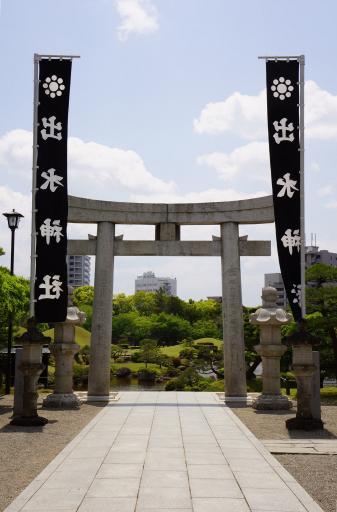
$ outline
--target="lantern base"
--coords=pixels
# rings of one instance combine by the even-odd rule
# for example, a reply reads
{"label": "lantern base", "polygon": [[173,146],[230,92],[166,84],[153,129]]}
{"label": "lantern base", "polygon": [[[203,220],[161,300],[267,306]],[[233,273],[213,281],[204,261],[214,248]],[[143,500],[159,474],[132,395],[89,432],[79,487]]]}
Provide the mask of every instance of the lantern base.
{"label": "lantern base", "polygon": [[299,418],[296,417],[286,420],[286,428],[289,430],[306,430],[306,431],[322,429],[324,428],[324,424],[321,419],[309,418]]}
{"label": "lantern base", "polygon": [[17,416],[12,419],[10,423],[11,425],[20,426],[43,426],[48,423],[49,419],[39,416],[25,417],[27,416]]}

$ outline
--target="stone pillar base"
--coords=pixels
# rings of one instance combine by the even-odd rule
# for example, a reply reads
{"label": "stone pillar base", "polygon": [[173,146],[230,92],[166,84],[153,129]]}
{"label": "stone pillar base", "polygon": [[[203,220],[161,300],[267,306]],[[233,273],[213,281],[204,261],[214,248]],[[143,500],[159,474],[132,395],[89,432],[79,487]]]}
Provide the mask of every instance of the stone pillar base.
{"label": "stone pillar base", "polygon": [[48,423],[48,419],[43,417],[37,416],[30,416],[32,417],[26,416],[17,416],[12,419],[10,423],[11,425],[20,426],[43,426],[47,424]]}
{"label": "stone pillar base", "polygon": [[52,393],[46,397],[43,401],[43,408],[64,409],[79,409],[81,406],[81,402],[77,396],[73,393],[62,394],[60,393]]}
{"label": "stone pillar base", "polygon": [[256,398],[253,402],[252,407],[258,410],[287,410],[292,408],[292,403],[286,396],[278,395],[270,395],[262,394]]}
{"label": "stone pillar base", "polygon": [[289,430],[304,430],[309,431],[313,430],[322,429],[324,428],[324,424],[321,419],[309,418],[301,418],[295,417],[287,420],[286,421],[286,428]]}

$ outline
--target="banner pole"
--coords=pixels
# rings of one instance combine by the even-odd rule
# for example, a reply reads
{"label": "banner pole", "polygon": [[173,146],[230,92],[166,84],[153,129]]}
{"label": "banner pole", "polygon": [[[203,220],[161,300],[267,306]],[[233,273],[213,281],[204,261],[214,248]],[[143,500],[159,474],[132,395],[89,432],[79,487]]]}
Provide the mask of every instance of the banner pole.
{"label": "banner pole", "polygon": [[302,317],[304,317],[306,313],[306,305],[305,300],[306,296],[305,291],[305,248],[306,244],[305,227],[305,187],[304,164],[304,150],[305,152],[304,143],[304,106],[305,66],[305,56],[301,54],[299,58],[300,66],[299,74],[300,86],[299,98],[300,102],[300,131],[299,135],[300,147],[300,220],[301,246],[301,301]]}
{"label": "banner pole", "polygon": [[36,211],[35,205],[36,187],[37,179],[36,181],[37,163],[37,121],[38,98],[39,90],[39,79],[38,75],[40,55],[34,53],[34,92],[33,115],[33,149],[32,172],[32,207],[31,230],[31,256],[30,279],[30,317],[34,317],[35,311],[35,279],[36,257],[36,228],[35,215]]}

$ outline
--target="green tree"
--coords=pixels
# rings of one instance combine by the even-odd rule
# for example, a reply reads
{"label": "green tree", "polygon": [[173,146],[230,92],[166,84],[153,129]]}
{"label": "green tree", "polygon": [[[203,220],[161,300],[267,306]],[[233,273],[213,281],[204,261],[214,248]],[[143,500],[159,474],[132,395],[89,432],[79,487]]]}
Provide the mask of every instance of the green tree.
{"label": "green tree", "polygon": [[256,353],[254,346],[259,344],[260,336],[260,330],[258,326],[251,324],[249,320],[251,314],[255,312],[257,308],[243,307],[244,331],[245,355],[246,362],[247,366],[247,380],[255,378],[254,372],[260,363],[262,358]]}
{"label": "green tree", "polygon": [[306,278],[307,282],[315,282],[316,287],[306,287],[306,298],[307,312],[309,316],[308,321],[308,328],[315,334],[320,337],[322,341],[321,354],[326,354],[329,349],[334,362],[333,368],[327,366],[327,370],[333,370],[337,378],[337,335],[336,331],[337,327],[337,288],[336,284],[337,278],[337,268],[322,264],[315,264],[306,271]]}
{"label": "green tree", "polygon": [[5,252],[1,246],[0,248],[0,256],[4,255],[5,253]]}
{"label": "green tree", "polygon": [[205,318],[198,320],[192,324],[191,334],[193,339],[207,338],[208,337],[214,338],[218,338],[222,335],[220,328],[214,320]]}
{"label": "green tree", "polygon": [[116,295],[113,299],[113,314],[116,315],[123,313],[127,313],[131,312],[135,310],[134,302],[134,298],[132,295],[128,296],[127,296],[123,293],[121,293]]}
{"label": "green tree", "polygon": [[186,359],[191,362],[197,358],[198,356],[198,352],[196,348],[190,347],[186,347],[179,352],[179,357],[182,359]]}
{"label": "green tree", "polygon": [[160,350],[157,344],[156,340],[150,339],[145,339],[140,342],[140,360],[145,363],[145,366],[147,369],[148,363],[155,363],[158,359],[160,355]]}
{"label": "green tree", "polygon": [[1,299],[0,304],[0,345],[3,346],[6,344],[7,336],[8,321],[9,315],[12,315],[13,323],[14,327],[19,326],[28,315],[29,311],[29,282],[26,278],[11,275],[8,269],[4,267],[0,267],[0,295]]}
{"label": "green tree", "polygon": [[111,358],[116,362],[118,358],[125,357],[126,353],[126,351],[124,348],[117,344],[112,344],[111,347]]}
{"label": "green tree", "polygon": [[78,306],[78,307],[82,304],[93,305],[94,291],[94,287],[92,286],[80,286],[82,287],[75,288],[73,294],[73,298],[74,304]]}
{"label": "green tree", "polygon": [[152,318],[153,322],[151,338],[158,340],[161,345],[173,345],[185,338],[190,336],[191,330],[190,323],[186,320],[178,316],[165,313],[161,313],[158,315],[153,315]]}
{"label": "green tree", "polygon": [[219,371],[223,366],[223,346],[219,349],[214,345],[203,345],[199,344],[201,345],[197,345],[197,357],[195,362],[195,366],[200,370],[207,372],[211,371],[219,378],[223,378],[223,370]]}
{"label": "green tree", "polygon": [[138,291],[133,297],[133,302],[135,310],[141,315],[148,316],[156,312],[156,308],[155,293],[150,292]]}

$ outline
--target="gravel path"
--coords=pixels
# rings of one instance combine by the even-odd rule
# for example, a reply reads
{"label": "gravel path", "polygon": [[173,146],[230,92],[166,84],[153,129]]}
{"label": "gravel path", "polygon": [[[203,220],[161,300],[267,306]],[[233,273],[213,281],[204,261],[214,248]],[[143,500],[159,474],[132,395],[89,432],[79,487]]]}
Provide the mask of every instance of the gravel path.
{"label": "gravel path", "polygon": [[[306,490],[320,505],[327,512],[336,512],[337,498],[337,455],[284,454],[275,456],[283,465]],[[251,408],[232,408],[237,415],[259,439],[287,439],[291,438],[306,439],[337,439],[337,406],[322,406],[322,418],[325,424],[325,429],[322,431],[294,431],[289,433],[285,426],[285,420],[294,416],[294,412],[267,412],[256,411]]]}
{"label": "gravel path", "polygon": [[49,418],[49,423],[44,427],[17,427],[9,425],[12,413],[12,397],[6,396],[0,398],[0,511],[4,509],[42,470],[79,432],[104,406],[100,404],[83,404],[80,410],[41,410],[39,405],[39,415]]}

